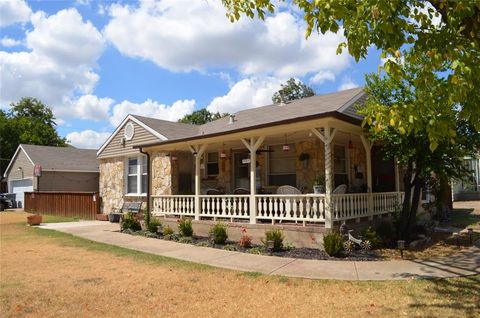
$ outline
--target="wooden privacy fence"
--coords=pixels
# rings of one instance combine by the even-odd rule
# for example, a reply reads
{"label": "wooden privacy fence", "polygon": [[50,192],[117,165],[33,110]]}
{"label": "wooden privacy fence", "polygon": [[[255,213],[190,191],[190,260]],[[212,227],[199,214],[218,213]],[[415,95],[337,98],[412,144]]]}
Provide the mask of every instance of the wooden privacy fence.
{"label": "wooden privacy fence", "polygon": [[100,213],[100,198],[98,192],[25,192],[24,201],[24,211],[32,213],[69,217],[76,217],[82,219],[95,219],[96,214]]}

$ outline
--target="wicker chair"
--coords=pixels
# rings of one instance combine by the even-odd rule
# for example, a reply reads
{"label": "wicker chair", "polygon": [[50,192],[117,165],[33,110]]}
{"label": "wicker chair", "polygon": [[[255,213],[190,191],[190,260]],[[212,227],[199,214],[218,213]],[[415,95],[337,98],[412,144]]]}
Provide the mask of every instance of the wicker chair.
{"label": "wicker chair", "polygon": [[346,184],[342,184],[338,186],[333,190],[332,194],[345,194],[347,189],[347,185]]}
{"label": "wicker chair", "polygon": [[302,192],[298,189],[292,186],[288,185],[283,185],[285,186],[280,186],[277,190],[277,194],[284,194],[291,195],[302,194]]}
{"label": "wicker chair", "polygon": [[233,194],[242,195],[250,194],[250,191],[248,189],[242,188],[236,188],[233,192]]}

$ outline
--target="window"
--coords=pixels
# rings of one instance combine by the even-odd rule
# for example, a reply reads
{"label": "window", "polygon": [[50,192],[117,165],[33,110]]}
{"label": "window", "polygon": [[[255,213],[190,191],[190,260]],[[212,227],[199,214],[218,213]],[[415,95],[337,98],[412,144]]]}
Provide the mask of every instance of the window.
{"label": "window", "polygon": [[217,176],[219,173],[218,159],[219,157],[218,152],[214,152],[210,153],[207,153],[206,160],[207,158],[206,171],[207,176]]}
{"label": "window", "polygon": [[342,184],[349,184],[348,180],[347,159],[347,151],[345,146],[341,145],[334,145],[334,163],[333,161],[334,169],[334,186],[336,187]]}
{"label": "window", "polygon": [[283,145],[270,146],[269,149],[270,150],[268,160],[268,184],[278,186],[287,185],[296,186],[296,153],[294,144],[290,144],[290,151],[283,151]]}
{"label": "window", "polygon": [[139,156],[137,157],[132,157],[127,159],[126,176],[127,177],[126,192],[128,194],[146,194],[148,185],[147,164],[147,156]]}
{"label": "window", "polygon": [[124,138],[125,136],[126,140],[131,140],[133,138],[134,134],[134,127],[133,123],[129,122],[125,127],[124,134]]}

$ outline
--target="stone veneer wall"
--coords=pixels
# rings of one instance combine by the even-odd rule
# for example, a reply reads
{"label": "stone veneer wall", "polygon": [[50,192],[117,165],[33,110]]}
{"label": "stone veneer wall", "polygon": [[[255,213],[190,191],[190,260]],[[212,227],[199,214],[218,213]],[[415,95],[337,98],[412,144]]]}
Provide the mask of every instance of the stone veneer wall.
{"label": "stone veneer wall", "polygon": [[102,212],[106,214],[110,213],[112,209],[121,207],[123,204],[124,182],[124,157],[115,157],[117,158],[100,159],[99,168],[100,173],[99,182],[99,192],[102,199]]}
{"label": "stone veneer wall", "polygon": [[166,153],[154,152],[150,154],[151,160],[151,195],[167,195],[176,194],[178,191],[178,172],[176,168],[176,165],[172,165],[170,158]]}

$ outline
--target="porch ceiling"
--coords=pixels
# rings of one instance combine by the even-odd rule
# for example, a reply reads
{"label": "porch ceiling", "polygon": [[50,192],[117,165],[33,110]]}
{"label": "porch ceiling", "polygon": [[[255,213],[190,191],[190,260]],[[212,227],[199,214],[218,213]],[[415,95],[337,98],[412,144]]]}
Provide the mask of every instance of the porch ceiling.
{"label": "porch ceiling", "polygon": [[189,151],[191,145],[208,144],[207,150],[236,149],[244,149],[245,147],[241,141],[242,137],[247,139],[256,136],[265,136],[265,140],[262,145],[275,145],[287,143],[294,143],[299,141],[314,140],[319,140],[311,131],[311,128],[318,128],[328,126],[332,128],[338,128],[333,143],[346,144],[351,140],[354,145],[363,148],[360,137],[363,131],[361,127],[332,118],[329,118],[312,121],[295,123],[286,125],[270,127],[239,133],[222,135],[198,140],[174,142],[163,145],[147,146],[141,147],[147,151]]}

